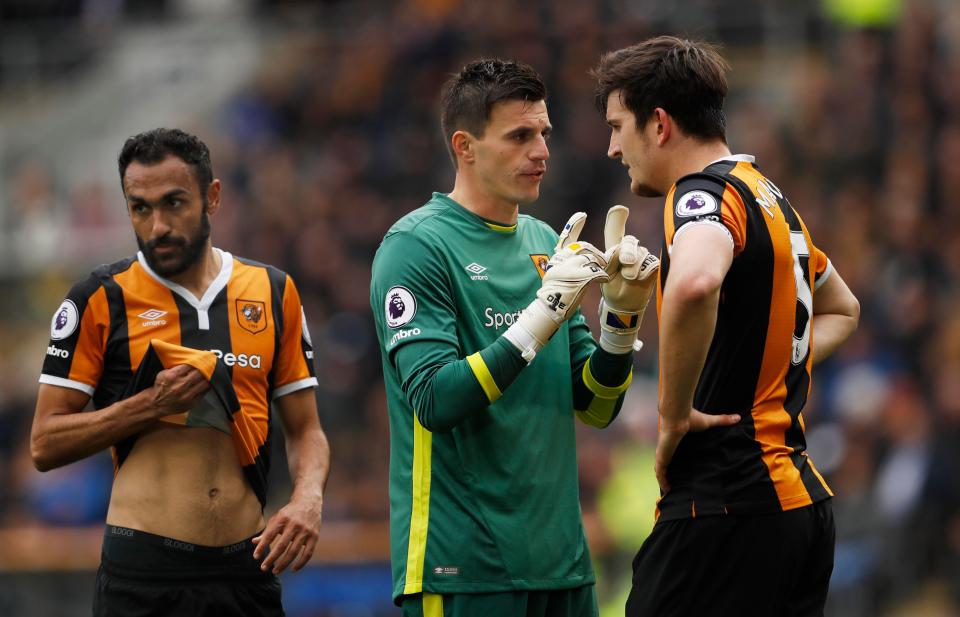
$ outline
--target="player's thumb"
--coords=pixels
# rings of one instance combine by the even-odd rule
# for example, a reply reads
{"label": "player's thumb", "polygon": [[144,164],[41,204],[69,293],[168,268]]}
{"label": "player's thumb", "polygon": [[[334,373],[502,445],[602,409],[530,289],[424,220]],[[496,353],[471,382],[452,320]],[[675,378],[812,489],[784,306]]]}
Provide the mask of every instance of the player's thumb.
{"label": "player's thumb", "polygon": [[560,233],[556,248],[557,251],[566,247],[576,242],[579,238],[580,233],[586,221],[587,214],[583,212],[576,212],[570,218]]}

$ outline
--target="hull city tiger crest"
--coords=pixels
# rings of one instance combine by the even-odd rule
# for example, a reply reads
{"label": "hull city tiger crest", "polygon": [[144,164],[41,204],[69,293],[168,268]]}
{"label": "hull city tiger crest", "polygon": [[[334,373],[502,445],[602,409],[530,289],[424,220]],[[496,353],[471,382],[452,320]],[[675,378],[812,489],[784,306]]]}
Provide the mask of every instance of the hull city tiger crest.
{"label": "hull city tiger crest", "polygon": [[531,254],[530,257],[539,274],[542,279],[545,274],[546,266],[549,260],[549,256],[545,254]]}
{"label": "hull city tiger crest", "polygon": [[236,301],[237,321],[241,327],[250,332],[256,334],[266,329],[267,325],[267,320],[265,314],[265,303],[260,301],[237,299]]}

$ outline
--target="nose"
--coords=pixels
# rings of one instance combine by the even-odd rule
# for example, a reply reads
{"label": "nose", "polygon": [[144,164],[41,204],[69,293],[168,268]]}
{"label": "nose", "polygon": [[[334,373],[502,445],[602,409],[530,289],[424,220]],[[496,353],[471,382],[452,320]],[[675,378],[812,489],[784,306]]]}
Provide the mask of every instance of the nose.
{"label": "nose", "polygon": [[610,142],[608,148],[607,156],[612,159],[619,158],[622,154],[620,146],[619,141],[615,133],[611,132]]}
{"label": "nose", "polygon": [[150,231],[150,239],[155,239],[160,238],[169,233],[172,229],[166,216],[165,216],[162,208],[154,208],[149,221]]}
{"label": "nose", "polygon": [[531,160],[539,162],[548,160],[550,156],[548,147],[545,139],[541,136],[537,141],[536,145],[530,150],[529,157]]}

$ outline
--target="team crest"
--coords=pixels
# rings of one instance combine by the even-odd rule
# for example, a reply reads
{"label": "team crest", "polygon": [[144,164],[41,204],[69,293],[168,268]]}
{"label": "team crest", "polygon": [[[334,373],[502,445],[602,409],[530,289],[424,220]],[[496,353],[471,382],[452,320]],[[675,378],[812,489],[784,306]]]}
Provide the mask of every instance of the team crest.
{"label": "team crest", "polygon": [[546,267],[549,260],[549,256],[545,254],[532,254],[529,255],[541,278],[545,275]]}
{"label": "team crest", "polygon": [[716,198],[711,194],[704,191],[694,190],[684,194],[677,200],[676,211],[677,215],[683,217],[691,217],[705,215],[717,211],[718,207]]}
{"label": "team crest", "polygon": [[410,322],[416,314],[416,301],[414,296],[409,290],[402,286],[394,286],[388,290],[385,299],[385,314],[389,328],[398,328]]}
{"label": "team crest", "polygon": [[238,324],[243,328],[248,331],[255,334],[265,330],[267,326],[267,320],[265,316],[265,303],[260,301],[237,299],[236,301],[237,319]]}

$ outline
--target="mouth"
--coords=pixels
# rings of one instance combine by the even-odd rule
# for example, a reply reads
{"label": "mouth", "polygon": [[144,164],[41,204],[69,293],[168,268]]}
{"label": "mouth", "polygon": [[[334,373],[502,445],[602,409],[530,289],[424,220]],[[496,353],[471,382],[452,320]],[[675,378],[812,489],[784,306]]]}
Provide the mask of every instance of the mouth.
{"label": "mouth", "polygon": [[175,244],[165,244],[163,245],[158,245],[151,248],[153,254],[159,257],[163,257],[172,255],[176,253],[180,250],[180,246]]}
{"label": "mouth", "polygon": [[521,176],[534,180],[538,181],[542,180],[545,174],[545,168],[540,170],[525,172],[521,173]]}

